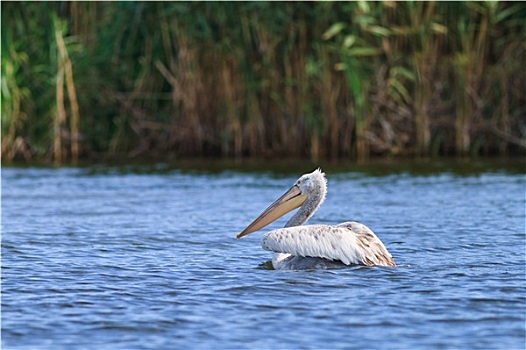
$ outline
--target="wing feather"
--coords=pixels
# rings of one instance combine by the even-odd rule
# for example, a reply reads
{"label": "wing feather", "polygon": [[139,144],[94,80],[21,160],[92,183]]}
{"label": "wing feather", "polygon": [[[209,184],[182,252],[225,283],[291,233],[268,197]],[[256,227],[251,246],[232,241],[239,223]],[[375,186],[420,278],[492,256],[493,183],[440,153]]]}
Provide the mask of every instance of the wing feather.
{"label": "wing feather", "polygon": [[353,264],[395,266],[392,257],[383,244],[371,230],[362,224],[354,222],[346,222],[336,226],[328,225],[314,225],[298,226],[274,230],[263,235],[261,244],[263,249],[279,253],[287,253],[295,256],[324,258],[330,260],[338,260],[348,265]]}

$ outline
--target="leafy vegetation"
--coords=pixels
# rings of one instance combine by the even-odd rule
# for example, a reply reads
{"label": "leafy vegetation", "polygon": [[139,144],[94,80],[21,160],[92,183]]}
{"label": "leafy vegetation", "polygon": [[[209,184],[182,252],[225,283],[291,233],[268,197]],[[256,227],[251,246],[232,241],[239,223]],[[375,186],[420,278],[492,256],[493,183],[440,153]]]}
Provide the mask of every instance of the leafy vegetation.
{"label": "leafy vegetation", "polygon": [[526,148],[526,104],[524,62],[526,50],[526,4],[521,2],[355,2],[2,2],[2,82],[2,161],[44,159],[60,164],[81,158],[166,156],[175,157],[273,157],[365,159],[372,156],[397,155],[431,156],[444,155],[523,155]]}

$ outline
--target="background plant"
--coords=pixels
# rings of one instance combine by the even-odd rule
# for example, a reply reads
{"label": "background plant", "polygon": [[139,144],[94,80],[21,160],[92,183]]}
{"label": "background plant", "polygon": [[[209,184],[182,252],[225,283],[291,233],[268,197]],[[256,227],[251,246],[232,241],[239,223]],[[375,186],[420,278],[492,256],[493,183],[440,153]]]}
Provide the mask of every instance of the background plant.
{"label": "background plant", "polygon": [[5,163],[17,159],[46,159],[60,162],[107,157],[187,157],[200,156],[231,157],[365,158],[381,155],[498,155],[523,154],[526,147],[525,75],[522,68],[525,55],[526,5],[519,2],[357,2],[229,3],[207,2],[48,2],[2,3],[2,158]]}

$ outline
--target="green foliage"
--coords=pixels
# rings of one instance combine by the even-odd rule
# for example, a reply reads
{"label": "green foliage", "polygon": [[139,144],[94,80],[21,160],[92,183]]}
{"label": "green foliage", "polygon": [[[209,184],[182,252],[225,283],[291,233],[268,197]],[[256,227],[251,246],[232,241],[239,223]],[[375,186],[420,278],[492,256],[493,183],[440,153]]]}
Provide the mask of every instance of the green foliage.
{"label": "green foliage", "polygon": [[[76,128],[69,121],[75,114],[76,102],[57,95],[57,79],[61,72],[56,33],[59,28],[73,73],[69,78],[68,93],[73,81],[78,102],[80,157],[192,156],[255,157],[366,158],[372,155],[524,154],[526,126],[523,63],[525,55],[526,5],[520,2],[373,2],[361,1],[353,2],[51,2],[2,2],[1,65],[2,160],[21,158],[55,158],[57,137],[66,159],[72,159],[69,149]],[[57,132],[58,105],[64,103],[66,120]]]}

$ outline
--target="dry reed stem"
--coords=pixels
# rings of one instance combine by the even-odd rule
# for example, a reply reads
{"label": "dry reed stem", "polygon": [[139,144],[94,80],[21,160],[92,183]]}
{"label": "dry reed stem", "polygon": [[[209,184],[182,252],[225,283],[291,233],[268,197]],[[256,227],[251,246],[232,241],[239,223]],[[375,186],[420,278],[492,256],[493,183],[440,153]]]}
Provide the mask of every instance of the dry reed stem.
{"label": "dry reed stem", "polygon": [[73,76],[73,71],[72,64],[67,51],[66,47],[62,38],[61,38],[59,47],[62,52],[64,58],[65,70],[66,83],[70,105],[71,111],[70,126],[71,148],[71,154],[73,163],[76,163],[78,159],[79,149],[79,122],[80,120],[79,109]]}
{"label": "dry reed stem", "polygon": [[57,112],[54,124],[54,149],[53,151],[56,164],[59,165],[62,160],[62,128],[66,121],[67,116],[66,114],[64,90],[64,78],[66,84],[70,106],[71,113],[70,122],[70,128],[69,132],[72,162],[77,163],[79,152],[79,107],[76,94],[74,81],[72,64],[65,44],[62,31],[58,27],[55,31],[55,35],[57,47],[57,58],[58,68],[56,82],[56,104]]}
{"label": "dry reed stem", "polygon": [[[60,49],[58,49],[57,62],[58,66],[56,78],[56,112],[53,125],[53,157],[56,165],[60,165],[62,161],[62,139],[61,130],[62,126],[65,122],[66,118],[64,95],[64,65],[65,63],[60,53]],[[60,46],[59,42],[62,40],[62,33],[59,29],[55,29],[55,36],[58,48]]]}

